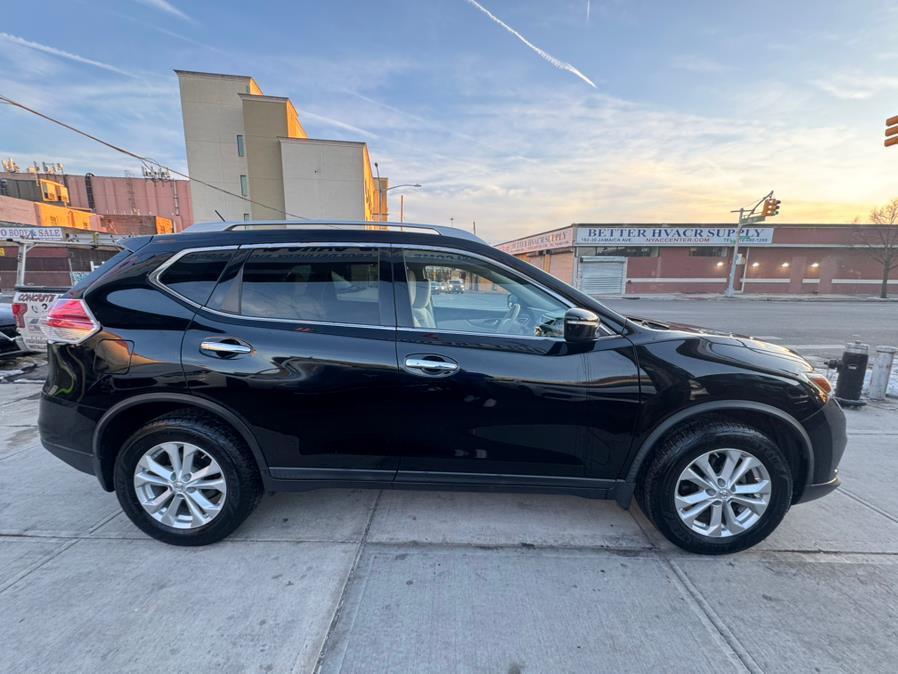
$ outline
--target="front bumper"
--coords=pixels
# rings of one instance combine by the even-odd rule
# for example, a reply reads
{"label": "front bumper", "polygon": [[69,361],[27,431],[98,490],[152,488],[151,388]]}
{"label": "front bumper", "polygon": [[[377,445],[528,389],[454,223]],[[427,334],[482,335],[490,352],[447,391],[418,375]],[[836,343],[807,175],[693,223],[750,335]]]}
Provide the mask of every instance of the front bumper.
{"label": "front bumper", "polygon": [[847,442],[846,421],[844,413],[834,398],[825,403],[824,407],[803,422],[812,445],[814,465],[812,474],[808,476],[807,484],[795,500],[796,503],[805,502],[819,498],[836,489],[841,483],[838,471],[838,466],[844,452]]}
{"label": "front bumper", "polygon": [[827,482],[816,484],[811,484],[806,487],[799,502],[803,503],[821,498],[838,488],[841,484],[841,480],[837,470],[835,470],[835,474],[833,478]]}

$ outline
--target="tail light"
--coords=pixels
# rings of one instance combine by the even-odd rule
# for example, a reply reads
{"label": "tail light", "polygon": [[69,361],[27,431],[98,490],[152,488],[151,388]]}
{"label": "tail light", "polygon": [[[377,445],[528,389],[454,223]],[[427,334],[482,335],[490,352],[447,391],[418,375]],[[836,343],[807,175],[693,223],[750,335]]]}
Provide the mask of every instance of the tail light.
{"label": "tail light", "polygon": [[100,330],[100,326],[83,300],[75,299],[59,299],[54,304],[45,318],[41,319],[40,326],[49,341],[76,344],[80,343]]}
{"label": "tail light", "polygon": [[27,311],[27,305],[24,303],[12,303],[12,311],[17,329],[25,329],[25,321],[24,317]]}

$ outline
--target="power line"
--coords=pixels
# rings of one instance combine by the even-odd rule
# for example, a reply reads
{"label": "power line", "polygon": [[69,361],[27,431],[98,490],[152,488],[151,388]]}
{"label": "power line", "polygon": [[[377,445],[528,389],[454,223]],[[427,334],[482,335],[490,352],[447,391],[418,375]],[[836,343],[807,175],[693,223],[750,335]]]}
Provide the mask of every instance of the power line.
{"label": "power line", "polygon": [[287,212],[285,210],[262,203],[212,184],[185,174],[158,162],[104,140],[67,123],[36,110],[0,94],[0,101],[12,105],[105,146],[115,151],[143,162],[166,170],[189,181],[196,182],[209,188],[252,204],[281,213],[286,216],[303,220],[308,220],[309,218]]}

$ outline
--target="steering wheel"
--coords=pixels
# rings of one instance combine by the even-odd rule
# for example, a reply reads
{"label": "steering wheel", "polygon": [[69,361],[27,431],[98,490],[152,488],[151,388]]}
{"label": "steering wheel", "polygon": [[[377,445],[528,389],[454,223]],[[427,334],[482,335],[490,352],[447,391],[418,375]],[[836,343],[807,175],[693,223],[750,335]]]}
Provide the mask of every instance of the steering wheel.
{"label": "steering wheel", "polygon": [[516,321],[521,312],[522,306],[515,295],[509,294],[507,301],[508,308],[505,314],[500,320],[495,331],[499,334],[521,334],[523,331],[522,326]]}

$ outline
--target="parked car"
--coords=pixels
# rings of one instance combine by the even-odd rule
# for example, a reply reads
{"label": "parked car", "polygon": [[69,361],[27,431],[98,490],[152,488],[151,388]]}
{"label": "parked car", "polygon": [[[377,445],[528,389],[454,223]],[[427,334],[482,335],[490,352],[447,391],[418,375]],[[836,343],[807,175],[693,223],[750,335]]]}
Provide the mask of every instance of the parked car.
{"label": "parked car", "polygon": [[12,357],[27,352],[21,338],[18,334],[18,328],[13,310],[13,306],[8,303],[0,303],[0,358]]}
{"label": "parked car", "polygon": [[448,288],[449,286],[448,292],[454,294],[460,294],[464,293],[464,285],[460,279],[450,279]]}
{"label": "parked car", "polygon": [[[43,327],[49,337],[49,373],[40,404],[39,428],[44,447],[74,467],[96,476],[138,527],[159,540],[180,545],[208,544],[227,536],[253,511],[265,491],[345,487],[549,492],[613,499],[626,508],[633,497],[665,536],[686,550],[714,555],[754,546],[774,530],[792,505],[822,496],[839,486],[838,465],[846,443],[845,420],[828,383],[799,354],[755,339],[627,318],[538,269],[487,245],[463,230],[423,226],[366,230],[363,225],[292,223],[287,227],[239,222],[193,226],[186,233],[127,239],[125,250],[72,289],[52,307]],[[500,306],[440,306],[432,303],[434,269],[446,269],[504,290],[509,300]]]}

